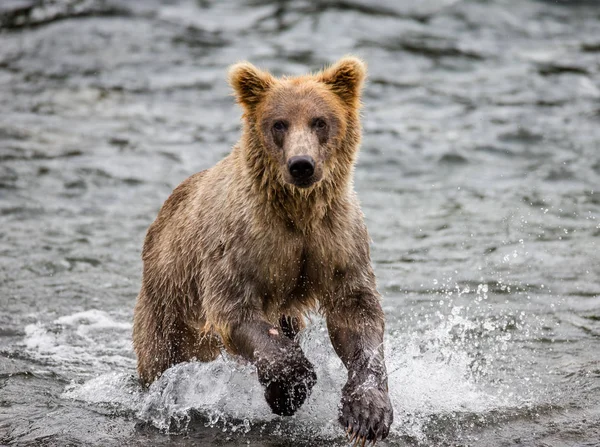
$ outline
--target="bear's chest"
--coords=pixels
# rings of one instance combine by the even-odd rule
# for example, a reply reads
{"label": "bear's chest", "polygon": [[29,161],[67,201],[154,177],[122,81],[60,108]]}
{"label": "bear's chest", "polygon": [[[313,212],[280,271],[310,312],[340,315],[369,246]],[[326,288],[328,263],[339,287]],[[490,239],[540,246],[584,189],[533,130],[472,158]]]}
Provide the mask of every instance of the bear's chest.
{"label": "bear's chest", "polygon": [[321,295],[331,293],[335,287],[335,282],[339,272],[345,270],[349,260],[348,251],[344,248],[348,245],[339,234],[323,230],[312,234],[294,234],[283,237],[276,237],[265,245],[271,248],[262,252],[268,257],[261,260],[260,265],[265,267],[261,274],[267,290],[267,295],[270,301],[274,301],[280,305],[288,305],[295,301],[306,302],[315,300]]}

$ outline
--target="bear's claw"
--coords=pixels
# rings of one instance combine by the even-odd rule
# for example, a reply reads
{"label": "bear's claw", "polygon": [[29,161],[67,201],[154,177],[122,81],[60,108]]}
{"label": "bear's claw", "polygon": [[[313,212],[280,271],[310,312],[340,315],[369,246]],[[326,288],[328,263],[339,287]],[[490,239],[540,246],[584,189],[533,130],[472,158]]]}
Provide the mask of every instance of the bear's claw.
{"label": "bear's claw", "polygon": [[355,445],[364,445],[366,441],[370,441],[374,444],[376,440],[387,438],[393,419],[393,412],[387,391],[381,387],[375,387],[365,388],[348,382],[343,390],[339,419],[342,426],[346,428],[349,441]]}
{"label": "bear's claw", "polygon": [[[359,436],[359,431],[354,432],[352,427],[349,427],[346,435],[349,443],[352,443],[353,447],[357,447],[359,444],[363,447],[365,446],[367,440],[367,436]],[[371,439],[370,442],[371,446],[375,446],[377,439]],[[349,434],[352,433],[352,435]]]}

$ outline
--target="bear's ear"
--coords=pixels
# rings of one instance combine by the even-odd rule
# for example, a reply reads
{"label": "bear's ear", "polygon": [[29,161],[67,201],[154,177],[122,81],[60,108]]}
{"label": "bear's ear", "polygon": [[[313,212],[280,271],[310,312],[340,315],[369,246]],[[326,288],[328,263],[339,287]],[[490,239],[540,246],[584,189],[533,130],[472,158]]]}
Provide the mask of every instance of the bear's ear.
{"label": "bear's ear", "polygon": [[321,72],[318,76],[318,80],[324,83],[348,105],[352,107],[358,107],[359,103],[362,86],[366,77],[366,67],[365,63],[356,57],[349,56],[341,59],[333,65]]}
{"label": "bear's ear", "polygon": [[274,85],[275,79],[268,73],[257,68],[248,62],[242,62],[232,66],[229,71],[229,84],[233,87],[238,103],[251,112],[260,101],[269,88]]}

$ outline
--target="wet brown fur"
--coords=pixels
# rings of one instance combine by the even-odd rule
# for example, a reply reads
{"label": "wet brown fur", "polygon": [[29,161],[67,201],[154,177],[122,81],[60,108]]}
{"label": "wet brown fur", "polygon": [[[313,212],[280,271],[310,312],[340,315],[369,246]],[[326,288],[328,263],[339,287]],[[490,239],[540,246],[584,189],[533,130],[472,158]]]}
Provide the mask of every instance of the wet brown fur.
{"label": "wet brown fur", "polygon": [[[303,328],[306,314],[317,309],[326,316],[334,347],[348,368],[362,368],[376,356],[374,369],[385,375],[381,342],[384,321],[369,256],[369,238],[352,184],[352,175],[361,137],[359,116],[360,96],[365,70],[361,61],[350,57],[323,71],[310,75],[277,79],[247,63],[236,64],[230,71],[230,82],[244,111],[242,137],[229,155],[212,168],[192,176],[175,189],[148,230],[143,251],[143,282],[135,307],[134,326],[134,346],[138,359],[138,372],[143,383],[150,384],[166,369],[177,363],[194,359],[212,361],[223,346],[232,353],[248,357],[239,339],[247,335],[233,333],[247,322],[261,321],[270,327],[283,328],[284,334],[291,336]],[[323,178],[308,188],[299,188],[285,181],[281,155],[267,147],[263,121],[272,115],[293,111],[291,120],[312,113],[321,106],[329,112],[335,132],[316,156]],[[282,316],[295,324],[284,326]],[[258,348],[250,343],[250,351]]]}

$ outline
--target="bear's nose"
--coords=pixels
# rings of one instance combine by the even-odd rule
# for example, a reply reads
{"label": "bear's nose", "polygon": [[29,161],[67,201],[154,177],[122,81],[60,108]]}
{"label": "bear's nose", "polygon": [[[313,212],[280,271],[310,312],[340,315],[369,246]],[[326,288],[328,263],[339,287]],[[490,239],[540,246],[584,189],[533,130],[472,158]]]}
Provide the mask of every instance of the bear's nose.
{"label": "bear's nose", "polygon": [[309,156],[294,156],[289,159],[288,164],[288,169],[292,177],[297,180],[305,180],[312,176],[314,172],[315,163],[313,158]]}

